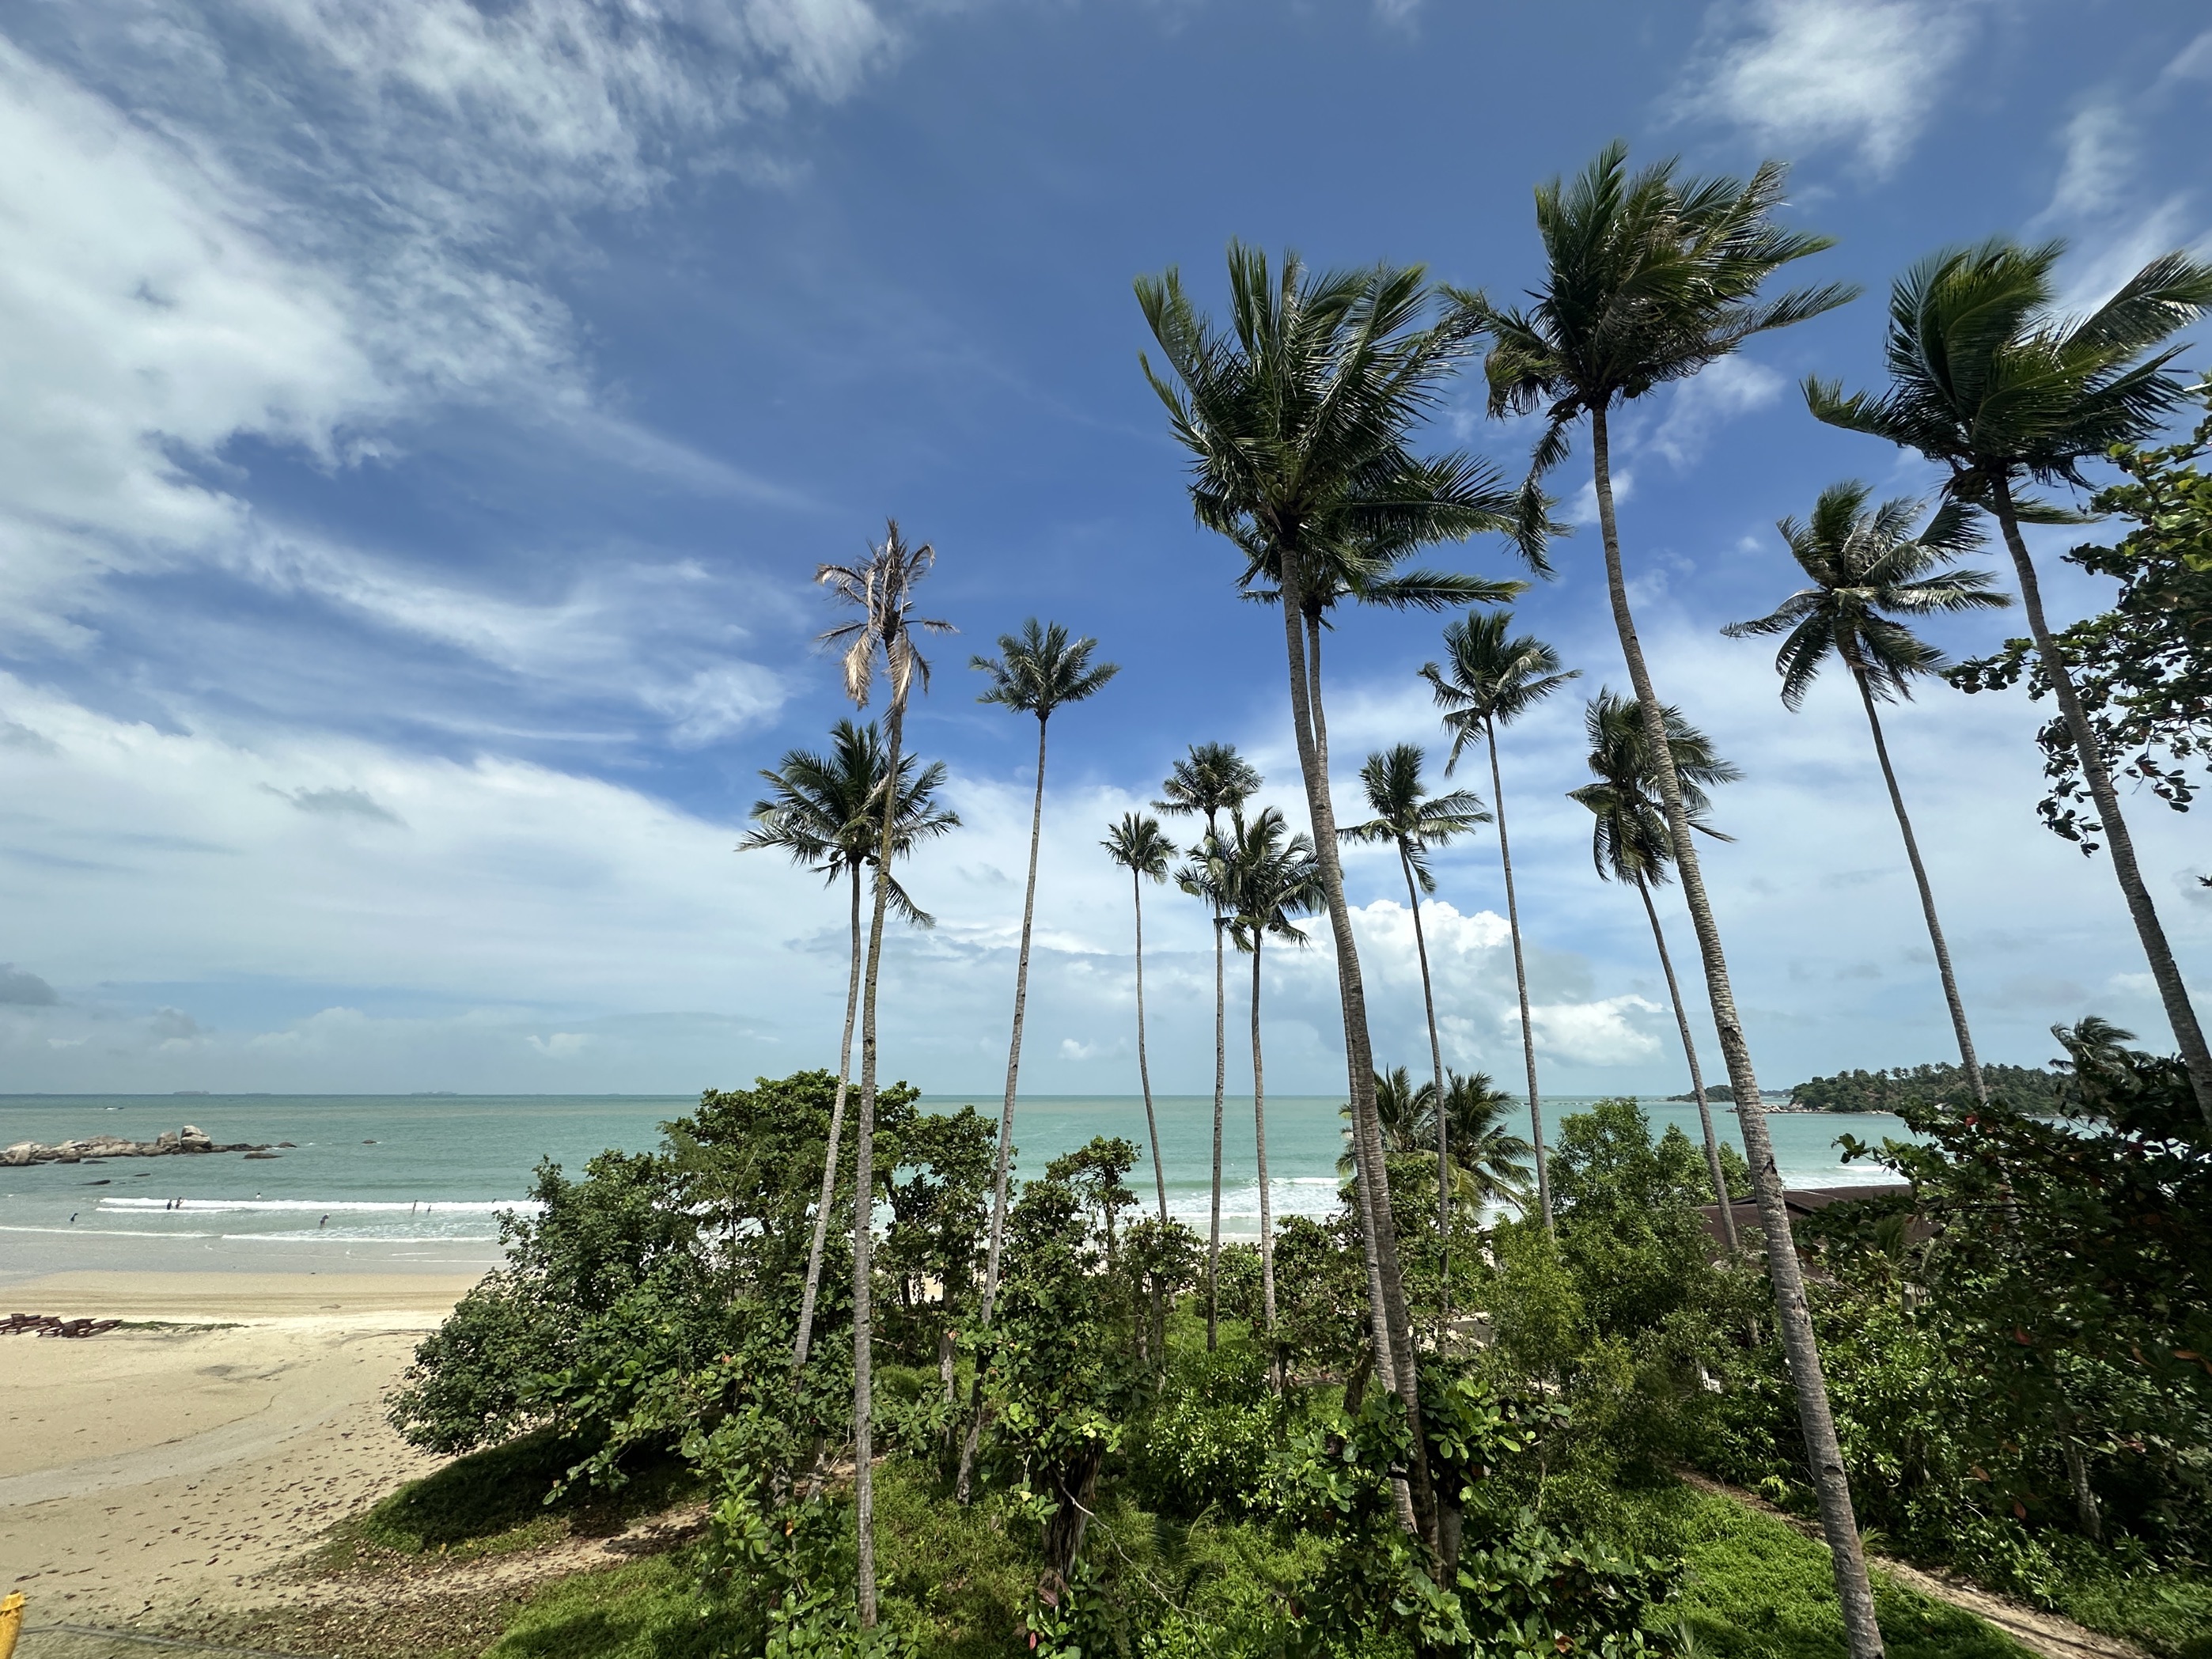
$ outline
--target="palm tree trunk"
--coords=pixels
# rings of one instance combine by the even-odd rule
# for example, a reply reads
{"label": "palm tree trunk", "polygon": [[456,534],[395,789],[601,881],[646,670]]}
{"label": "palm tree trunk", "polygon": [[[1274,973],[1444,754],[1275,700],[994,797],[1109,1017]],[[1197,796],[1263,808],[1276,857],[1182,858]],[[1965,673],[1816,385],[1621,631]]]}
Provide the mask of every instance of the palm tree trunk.
{"label": "palm tree trunk", "polygon": [[1309,695],[1317,763],[1323,779],[1328,776],[1329,750],[1322,694],[1322,627],[1319,615],[1308,615],[1305,623],[1308,645],[1307,671]]}
{"label": "palm tree trunk", "polygon": [[1272,1212],[1264,1109],[1264,1084],[1261,1015],[1261,957],[1265,929],[1255,926],[1253,934],[1253,978],[1251,1000],[1251,1027],[1255,1133],[1260,1213],[1262,1303],[1265,1329],[1273,1349],[1276,1320],[1276,1304]]}
{"label": "palm tree trunk", "polygon": [[1343,880],[1329,781],[1322,765],[1303,633],[1303,574],[1295,549],[1280,549],[1281,578],[1293,727],[1334,948],[1344,1022],[1355,1158],[1363,1210],[1363,1246],[1368,1255],[1371,1325],[1382,1383],[1405,1404],[1410,1432],[1409,1497],[1414,1523],[1432,1554],[1437,1547],[1437,1517],[1419,1407],[1418,1376],[1375,1097],[1374,1067],[1364,986]]}
{"label": "palm tree trunk", "polygon": [[1640,872],[1635,880],[1654,934],[1655,943],[1678,1023],[1700,1122],[1702,1139],[1728,1249],[1733,1256],[1741,1245],[1724,1170],[1689,1019],[1665,940],[1663,930],[1646,881]]}
{"label": "palm tree trunk", "polygon": [[1711,1006],[1735,1104],[1759,1210],[1778,1319],[1837,1588],[1851,1659],[1878,1659],[1883,1650],[1862,1546],[1778,1170],[1776,1164],[1754,1069],[1734,1000],[1722,942],[1705,888],[1659,702],[1638,637],[1625,584],[1610,477],[1607,412],[1601,404],[1591,411],[1594,474],[1611,606],[1661,785],[1677,866],[1701,955]]}
{"label": "palm tree trunk", "polygon": [[2045,619],[2033,564],[2021,537],[2008,479],[1998,474],[1993,480],[1996,512],[2014,564],[2025,611],[2047,677],[2057,700],[2100,817],[2116,877],[2123,890],[2200,1109],[2209,1126],[2212,1126],[2212,1055],[2142,873],[2101,749],[2081,702],[2068,665]]}
{"label": "palm tree trunk", "polygon": [[854,1233],[854,1299],[856,1571],[859,1620],[862,1629],[873,1629],[878,1620],[872,1498],[872,1325],[873,1140],[878,1073],[878,995],[896,836],[899,772],[906,687],[895,683],[887,717],[887,785],[874,880],[873,902],[861,1007],[861,1079],[855,1143],[856,1172]]}
{"label": "palm tree trunk", "polygon": [[839,1080],[830,1124],[823,1188],[812,1234],[794,1349],[793,1369],[803,1368],[807,1359],[836,1176],[842,1119],[847,1099],[855,1019],[860,996],[862,966],[860,915],[860,866],[851,867],[850,935],[850,964],[848,1001],[842,1042]]}
{"label": "palm tree trunk", "polygon": [[1493,795],[1509,917],[1509,929],[1513,950],[1540,1209],[1547,1231],[1554,1228],[1554,1221],[1548,1181],[1547,1158],[1543,1133],[1524,956],[1502,790],[1502,779],[1494,721],[1486,720],[1485,726],[1493,780]]}
{"label": "palm tree trunk", "polygon": [[1421,975],[1429,1039],[1431,1051],[1437,1130],[1438,1205],[1437,1225],[1440,1257],[1440,1329],[1449,1323],[1449,1191],[1448,1112],[1430,964],[1426,951],[1418,890],[1409,851],[1401,841],[1401,867],[1406,880]]}
{"label": "palm tree trunk", "polygon": [[1164,1225],[1168,1219],[1164,1169],[1153,1100],[1150,1085],[1146,1047],[1142,957],[1141,875],[1133,868],[1132,874],[1135,921],[1137,1018],[1139,1073],[1156,1177],[1159,1218]]}
{"label": "palm tree trunk", "polygon": [[1213,919],[1216,964],[1216,1069],[1212,1107],[1211,1209],[1206,1275],[1206,1343],[1209,1352],[1216,1350],[1218,1337],[1218,1266],[1219,1255],[1225,1077],[1225,1008],[1224,941],[1224,918],[1218,915]]}
{"label": "palm tree trunk", "polygon": [[1988,1096],[1928,878],[1891,762],[1868,678],[1859,665],[1845,659],[1857,685],[1869,724],[1876,752],[1915,879],[1967,1081],[1977,1102],[1986,1105]]}
{"label": "palm tree trunk", "polygon": [[[993,1210],[988,1240],[985,1283],[979,1312],[981,1328],[990,1328],[1000,1278],[1012,1143],[1012,1123],[1017,1092],[1037,877],[1047,750],[1048,720],[1041,717],[1032,815],[1032,824],[1007,1073],[994,1167]],[[956,1499],[964,1504],[970,1495],[974,1460],[978,1449],[981,1423],[980,1411],[971,1411],[971,1420],[963,1444],[956,1481]],[[979,1371],[974,1393],[980,1403],[981,1378]]]}

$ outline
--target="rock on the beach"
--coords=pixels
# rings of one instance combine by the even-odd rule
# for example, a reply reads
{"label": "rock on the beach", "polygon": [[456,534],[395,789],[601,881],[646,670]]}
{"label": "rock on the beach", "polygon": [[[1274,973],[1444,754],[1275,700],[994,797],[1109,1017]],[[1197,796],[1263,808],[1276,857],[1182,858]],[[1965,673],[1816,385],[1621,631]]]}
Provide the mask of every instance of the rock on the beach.
{"label": "rock on the beach", "polygon": [[196,1126],[186,1125],[176,1131],[164,1132],[154,1141],[138,1142],[107,1134],[47,1145],[25,1140],[0,1150],[0,1167],[21,1167],[44,1163],[71,1164],[109,1158],[220,1152],[266,1152],[265,1146],[249,1143],[218,1144]]}

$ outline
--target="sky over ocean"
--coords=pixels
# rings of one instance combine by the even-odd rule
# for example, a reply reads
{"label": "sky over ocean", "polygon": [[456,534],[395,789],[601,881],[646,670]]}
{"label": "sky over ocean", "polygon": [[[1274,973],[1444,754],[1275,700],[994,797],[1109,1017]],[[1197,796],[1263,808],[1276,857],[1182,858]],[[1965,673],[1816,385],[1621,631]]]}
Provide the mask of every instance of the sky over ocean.
{"label": "sky over ocean", "polygon": [[[649,9],[583,0],[30,0],[0,18],[0,216],[11,229],[0,302],[0,1059],[12,1091],[670,1092],[834,1062],[845,948],[836,896],[766,854],[732,855],[762,768],[846,711],[811,637],[830,618],[808,578],[899,519],[940,552],[931,608],[960,625],[909,730],[966,824],[913,866],[936,931],[897,938],[885,975],[886,1067],[939,1094],[991,1088],[1003,1072],[1035,732],[975,698],[966,658],[1035,613],[1098,636],[1120,678],[1055,723],[1024,1088],[1118,1096],[1135,1087],[1127,891],[1096,844],[1190,741],[1236,741],[1297,816],[1277,629],[1231,591],[1236,561],[1190,524],[1179,458],[1136,362],[1146,339],[1129,280],[1175,264],[1212,308],[1230,236],[1335,264],[1390,258],[1510,295],[1534,274],[1529,189],[1615,137],[1705,171],[1794,161],[1792,219],[1840,237],[1805,275],[1866,283],[1868,297],[1639,404],[1616,440],[1624,536],[1658,684],[1747,775],[1723,792],[1708,871],[1763,1079],[1944,1057],[1950,1040],[1911,890],[1855,703],[1837,683],[1784,714],[1765,647],[1717,636],[1796,585],[1771,524],[1842,477],[1921,493],[1927,469],[1806,416],[1793,386],[1808,371],[1872,380],[1888,278],[1933,247],[1997,233],[2069,239],[2069,293],[2093,299],[2154,252],[2206,245],[2212,30],[2185,3],[1862,0],[1479,7],[1424,1],[674,0]],[[2039,707],[1931,688],[1887,722],[1985,1058],[2041,1063],[2050,1023],[2096,1011],[2163,1045],[2165,1030],[2110,872],[2038,827]],[[1592,873],[1581,808],[1580,696],[1623,680],[1585,524],[1517,611],[1583,678],[1508,737],[1504,762],[1547,1089],[1670,1093],[1686,1084],[1639,908]],[[1443,852],[1429,925],[1449,1062],[1513,1074],[1518,1041],[1492,840]],[[1370,747],[1438,738],[1416,667],[1437,652],[1434,618],[1351,616],[1328,641],[1339,800]],[[1155,1086],[1185,1093],[1211,1085],[1211,959],[1195,907],[1155,889],[1146,913]],[[1268,1081],[1290,1094],[1340,1087],[1331,966],[1321,950],[1268,953]],[[1395,861],[1354,852],[1347,867],[1385,1059],[1420,1052],[1419,984]],[[2212,986],[2202,826],[2138,797],[2132,823],[2185,972]],[[1487,421],[1469,376],[1431,434],[1518,474],[1529,433]],[[1961,655],[2019,629],[2002,614],[1930,630]],[[2099,586],[2046,558],[2055,611],[2097,609]],[[1430,562],[1511,575],[1503,549],[1474,544]]]}

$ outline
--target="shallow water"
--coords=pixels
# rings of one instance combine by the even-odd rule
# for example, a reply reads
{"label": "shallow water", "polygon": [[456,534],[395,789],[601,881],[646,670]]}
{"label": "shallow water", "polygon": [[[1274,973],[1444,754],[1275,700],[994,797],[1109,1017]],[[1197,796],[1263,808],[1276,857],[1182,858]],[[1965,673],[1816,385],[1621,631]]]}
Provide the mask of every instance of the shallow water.
{"label": "shallow water", "polygon": [[[496,1261],[499,1212],[522,1206],[534,1165],[549,1158],[573,1173],[600,1149],[647,1150],[663,1123],[696,1103],[688,1097],[247,1096],[0,1096],[0,1146],[113,1133],[143,1141],[190,1122],[220,1142],[296,1143],[270,1161],[220,1153],[0,1170],[0,1279],[84,1267],[465,1271]],[[1340,1097],[1279,1097],[1267,1101],[1272,1206],[1277,1216],[1329,1213],[1336,1206]],[[1144,1152],[1132,1182],[1148,1200],[1154,1187],[1140,1097],[1039,1096],[1019,1101],[1014,1127],[1021,1168],[1033,1171],[1097,1135],[1127,1137]],[[1869,1115],[1778,1115],[1769,1121],[1784,1181],[1800,1186],[1884,1180],[1878,1168],[1840,1164],[1833,1142],[1845,1132],[1871,1141],[1904,1133],[1896,1118]],[[1211,1097],[1156,1096],[1170,1212],[1202,1230],[1207,1222]],[[1251,1098],[1231,1097],[1224,1103],[1224,1231],[1234,1236],[1257,1232],[1258,1194]],[[1656,1130],[1673,1122],[1697,1138],[1694,1106],[1646,1102]],[[995,1121],[1000,1101],[983,1096],[928,1097],[924,1108],[943,1111],[969,1103]],[[1547,1100],[1547,1139],[1565,1115],[1588,1108],[1591,1097]],[[1719,1131],[1741,1149],[1734,1116],[1722,1113]]]}

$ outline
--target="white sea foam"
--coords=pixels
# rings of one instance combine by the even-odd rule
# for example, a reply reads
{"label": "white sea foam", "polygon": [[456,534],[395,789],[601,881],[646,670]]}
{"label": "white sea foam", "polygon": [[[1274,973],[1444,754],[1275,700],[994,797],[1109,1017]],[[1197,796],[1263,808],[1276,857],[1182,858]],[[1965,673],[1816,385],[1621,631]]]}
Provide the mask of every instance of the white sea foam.
{"label": "white sea foam", "polygon": [[404,1234],[335,1228],[263,1233],[226,1233],[219,1236],[227,1242],[265,1243],[356,1243],[382,1244],[414,1243],[436,1244],[468,1243],[497,1244],[497,1235],[461,1234]]}
{"label": "white sea foam", "polygon": [[420,1203],[325,1200],[295,1200],[183,1199],[179,1204],[166,1199],[103,1196],[98,1202],[101,1211],[143,1212],[180,1210],[189,1212],[300,1212],[464,1215],[486,1215],[511,1211],[534,1215],[542,1206],[538,1200],[435,1200]]}

